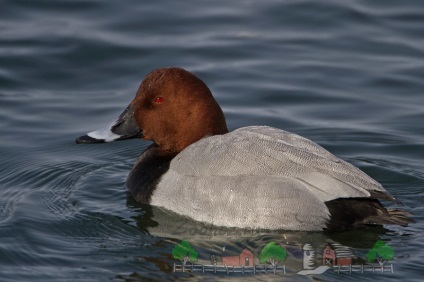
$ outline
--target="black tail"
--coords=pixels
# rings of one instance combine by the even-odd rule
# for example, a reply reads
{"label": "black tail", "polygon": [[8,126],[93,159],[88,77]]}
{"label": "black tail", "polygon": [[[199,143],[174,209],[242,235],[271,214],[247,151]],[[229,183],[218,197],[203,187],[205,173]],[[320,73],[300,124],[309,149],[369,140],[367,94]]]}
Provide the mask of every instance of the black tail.
{"label": "black tail", "polygon": [[377,199],[367,198],[339,198],[325,203],[330,213],[330,218],[326,225],[327,225],[326,231],[344,230],[363,227],[369,225],[395,224],[398,225],[405,226],[409,223],[413,223],[416,221],[409,217],[413,215],[408,212],[396,209],[392,210],[386,210],[382,204]]}
{"label": "black tail", "polygon": [[416,221],[409,217],[413,216],[412,214],[406,211],[394,209],[387,210],[388,213],[390,217],[389,217],[387,222],[385,223],[387,224],[395,224],[403,226],[407,226],[408,223],[415,223]]}

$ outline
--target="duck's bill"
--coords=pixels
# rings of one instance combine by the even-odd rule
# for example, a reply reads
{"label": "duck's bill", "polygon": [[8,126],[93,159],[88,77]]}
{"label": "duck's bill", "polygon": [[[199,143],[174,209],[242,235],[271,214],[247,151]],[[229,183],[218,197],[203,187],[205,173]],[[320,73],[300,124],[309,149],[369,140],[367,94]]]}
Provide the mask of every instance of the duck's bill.
{"label": "duck's bill", "polygon": [[85,135],[81,136],[76,139],[76,144],[86,144],[103,143],[121,140],[124,140],[143,137],[142,131],[137,124],[134,118],[134,105],[130,105],[119,117],[116,121],[105,127],[88,133]]}

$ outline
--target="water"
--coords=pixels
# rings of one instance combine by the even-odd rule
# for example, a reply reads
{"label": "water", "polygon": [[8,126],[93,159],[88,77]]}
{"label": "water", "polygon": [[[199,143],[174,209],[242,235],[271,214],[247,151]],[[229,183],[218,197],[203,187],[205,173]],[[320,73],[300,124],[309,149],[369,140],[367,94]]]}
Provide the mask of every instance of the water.
{"label": "water", "polygon": [[[14,0],[0,4],[0,197],[0,281],[134,281],[148,279],[162,281],[179,279],[210,281],[268,281],[321,279],[410,281],[422,279],[424,212],[421,201],[424,189],[424,128],[422,124],[424,117],[424,4],[420,1],[201,1],[94,1]],[[224,111],[230,129],[251,125],[268,125],[291,131],[312,139],[340,157],[356,165],[384,185],[388,191],[404,203],[403,208],[415,214],[416,224],[406,227],[389,226],[334,234],[281,232],[274,234],[214,228],[153,208],[136,204],[125,194],[124,181],[136,158],[148,144],[137,140],[94,146],[75,145],[75,137],[100,127],[115,119],[134,96],[141,79],[151,70],[166,66],[179,66],[194,72],[208,84]],[[173,272],[172,249],[184,238],[199,252],[199,262],[207,262],[212,254],[224,256],[238,254],[246,247],[252,252],[257,263],[259,253],[268,242],[276,242],[287,249],[286,274],[187,273]],[[365,260],[367,252],[380,239],[393,248],[394,256],[388,263],[393,265],[394,273],[337,273],[331,270],[310,277],[296,274],[303,269],[302,247],[310,243],[316,252],[316,267],[322,262],[322,251],[328,243],[339,243],[352,249],[357,261]]]}

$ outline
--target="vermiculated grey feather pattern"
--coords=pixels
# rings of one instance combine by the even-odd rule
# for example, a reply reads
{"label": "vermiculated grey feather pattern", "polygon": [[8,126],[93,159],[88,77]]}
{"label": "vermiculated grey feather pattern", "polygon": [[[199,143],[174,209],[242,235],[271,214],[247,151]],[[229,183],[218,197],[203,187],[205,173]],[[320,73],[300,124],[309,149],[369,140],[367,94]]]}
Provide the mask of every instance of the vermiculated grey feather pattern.
{"label": "vermiculated grey feather pattern", "polygon": [[298,135],[282,130],[264,126],[252,126],[238,129],[228,134],[207,137],[187,147],[171,161],[169,170],[162,177],[153,195],[151,204],[164,207],[180,214],[184,214],[196,220],[229,227],[298,230],[322,230],[331,215],[324,202],[340,198],[371,197],[370,191],[378,191],[387,198],[393,199],[381,185],[356,167],[336,157],[315,143]]}

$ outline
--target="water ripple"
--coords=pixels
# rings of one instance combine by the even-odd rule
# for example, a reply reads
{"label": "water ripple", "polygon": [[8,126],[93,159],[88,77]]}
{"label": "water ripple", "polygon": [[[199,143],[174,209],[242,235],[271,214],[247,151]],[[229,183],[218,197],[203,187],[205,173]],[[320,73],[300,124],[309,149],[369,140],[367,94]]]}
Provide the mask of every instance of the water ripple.
{"label": "water ripple", "polygon": [[[339,1],[331,0],[245,1],[181,2],[166,0],[155,2],[128,0],[125,4],[115,1],[41,1],[18,0],[3,2],[0,11],[0,156],[0,269],[2,281],[141,280],[213,279],[217,277],[172,273],[171,249],[183,237],[195,243],[202,254],[222,250],[222,245],[238,250],[247,245],[257,250],[270,240],[280,241],[292,249],[300,239],[314,240],[313,234],[306,238],[298,234],[291,238],[272,234],[252,235],[246,240],[234,234],[228,236],[192,235],[191,231],[205,231],[205,226],[187,222],[186,218],[167,214],[164,223],[160,223],[160,212],[134,204],[127,197],[124,185],[125,179],[139,153],[149,145],[144,142],[132,141],[94,146],[76,146],[75,137],[103,126],[118,116],[134,96],[141,79],[152,69],[165,66],[181,66],[194,72],[206,81],[224,110],[230,129],[256,124],[273,126],[291,131],[312,139],[339,156],[355,164],[380,182],[415,214],[418,223],[407,228],[394,227],[378,232],[370,230],[314,238],[320,244],[335,241],[357,246],[362,253],[379,238],[391,243],[396,251],[396,274],[383,276],[386,280],[421,279],[423,212],[419,197],[424,192],[423,152],[423,121],[424,11],[421,0],[401,1]],[[243,280],[270,279],[274,278],[244,275]],[[358,279],[375,280],[374,276],[358,276]],[[335,277],[330,274],[320,279],[329,280]],[[189,227],[184,235],[181,226]],[[176,224],[173,233],[169,227]]]}

